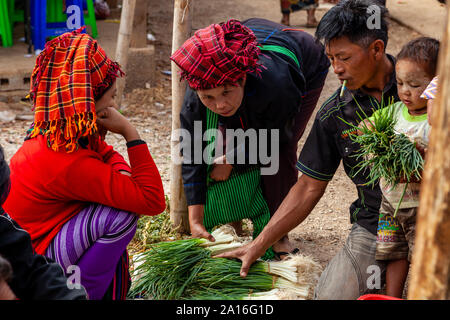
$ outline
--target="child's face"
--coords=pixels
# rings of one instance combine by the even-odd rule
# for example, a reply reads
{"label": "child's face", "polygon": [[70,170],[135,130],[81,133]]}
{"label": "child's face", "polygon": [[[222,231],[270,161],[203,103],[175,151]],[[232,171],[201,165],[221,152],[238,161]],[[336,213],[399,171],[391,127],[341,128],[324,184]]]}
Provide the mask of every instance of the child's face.
{"label": "child's face", "polygon": [[398,94],[403,103],[407,106],[410,114],[415,115],[425,114],[427,111],[427,100],[420,97],[423,92],[426,88],[431,80],[431,78],[420,64],[407,59],[402,59],[397,61],[396,66],[396,73]]}

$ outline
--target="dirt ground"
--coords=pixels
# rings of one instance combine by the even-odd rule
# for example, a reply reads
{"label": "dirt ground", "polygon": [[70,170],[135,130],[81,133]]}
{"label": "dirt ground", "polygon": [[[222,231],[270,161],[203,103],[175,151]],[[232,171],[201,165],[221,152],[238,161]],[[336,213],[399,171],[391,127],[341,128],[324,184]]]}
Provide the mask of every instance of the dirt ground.
{"label": "dirt ground", "polygon": [[[148,31],[155,36],[156,81],[153,87],[146,89],[137,89],[127,95],[123,104],[124,112],[135,125],[148,145],[162,176],[166,193],[170,192],[169,187],[171,115],[171,77],[162,72],[170,70],[170,57],[172,36],[173,1],[149,0],[149,17]],[[307,219],[289,234],[302,252],[315,258],[324,266],[342,246],[351,226],[349,222],[349,206],[356,198],[356,190],[350,179],[346,176],[341,165],[333,179],[329,184],[325,194]],[[261,17],[279,22],[281,18],[278,0],[255,0],[251,1],[233,0],[222,1],[216,0],[194,0],[193,28],[197,29],[232,18],[242,20],[252,17]],[[8,160],[20,146],[26,129],[29,125],[29,121],[21,121],[17,121],[0,124],[0,144],[5,148]],[[406,42],[420,35],[392,21],[391,20],[388,53],[395,55]],[[331,68],[317,108],[338,88],[339,83]],[[126,149],[123,140],[120,136],[109,134],[106,141],[126,157]],[[291,14],[291,26],[301,28],[306,24],[306,13],[302,11]],[[303,137],[299,143],[300,150],[310,129],[311,120]],[[320,19],[326,11],[320,8],[316,13],[316,18]],[[313,34],[315,29],[304,29]]]}

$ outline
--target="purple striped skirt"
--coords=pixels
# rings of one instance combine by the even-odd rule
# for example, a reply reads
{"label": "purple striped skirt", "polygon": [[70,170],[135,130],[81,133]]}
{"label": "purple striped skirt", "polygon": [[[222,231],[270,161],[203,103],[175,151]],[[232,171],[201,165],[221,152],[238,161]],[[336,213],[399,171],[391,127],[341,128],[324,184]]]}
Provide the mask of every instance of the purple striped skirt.
{"label": "purple striped skirt", "polygon": [[73,272],[79,272],[79,277],[81,284],[86,290],[90,300],[111,299],[125,299],[130,283],[128,268],[128,255],[126,249],[136,231],[138,216],[134,214],[98,204],[91,204],[63,225],[48,247],[45,255],[59,263],[64,269],[69,278],[74,275]]}

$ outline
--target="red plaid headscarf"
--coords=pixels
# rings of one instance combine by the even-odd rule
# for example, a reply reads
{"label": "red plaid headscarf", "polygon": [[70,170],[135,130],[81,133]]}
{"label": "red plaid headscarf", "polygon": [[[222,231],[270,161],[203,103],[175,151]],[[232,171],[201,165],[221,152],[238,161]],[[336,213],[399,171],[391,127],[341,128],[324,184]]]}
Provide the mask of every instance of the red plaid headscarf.
{"label": "red plaid headscarf", "polygon": [[48,42],[38,57],[31,78],[30,96],[33,101],[33,106],[35,114],[32,130],[29,131],[28,138],[32,138],[40,134],[47,137],[49,146],[55,151],[64,146],[67,152],[73,152],[78,146],[78,138],[97,135],[95,100],[101,97],[104,93],[114,82],[116,78],[123,75],[119,65],[108,58],[98,43],[87,34],[81,34],[82,28],[70,33],[66,33]]}
{"label": "red plaid headscarf", "polygon": [[182,69],[181,75],[181,79],[186,79],[191,87],[196,90],[201,89],[209,89],[217,87],[227,83],[234,83],[243,78],[246,73],[251,72],[260,73],[260,65],[258,59],[260,52],[256,38],[252,31],[238,21],[232,19],[225,23],[217,24],[213,24],[203,29],[199,30],[178,49],[170,58]]}

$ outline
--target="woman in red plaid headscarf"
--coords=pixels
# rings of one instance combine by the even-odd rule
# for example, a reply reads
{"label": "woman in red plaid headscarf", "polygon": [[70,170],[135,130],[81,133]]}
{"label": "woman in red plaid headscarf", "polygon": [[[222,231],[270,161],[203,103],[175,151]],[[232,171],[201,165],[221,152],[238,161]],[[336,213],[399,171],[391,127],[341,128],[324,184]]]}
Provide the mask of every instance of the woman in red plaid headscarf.
{"label": "woman in red plaid headscarf", "polygon": [[[181,68],[181,77],[189,83],[180,117],[182,128],[190,133],[191,140],[182,138],[181,145],[183,156],[182,172],[189,213],[191,232],[195,236],[213,239],[207,231],[214,223],[235,221],[252,216],[254,228],[263,229],[265,221],[261,218],[256,226],[253,220],[263,216],[262,201],[255,201],[258,190],[248,190],[253,181],[259,181],[259,176],[248,179],[247,174],[253,166],[252,159],[258,159],[256,166],[263,174],[260,178],[261,183],[252,188],[260,188],[270,216],[274,214],[291,187],[297,180],[298,173],[296,169],[297,153],[297,144],[316,105],[330,64],[322,45],[316,42],[312,36],[299,30],[287,29],[282,25],[263,19],[250,19],[243,22],[232,20],[200,29],[170,57]],[[205,162],[197,163],[198,144],[206,146],[202,135],[211,127],[212,119],[216,119],[218,131],[225,132],[229,129],[256,130],[257,142],[249,143],[248,138],[244,143],[233,149],[227,141],[225,148],[226,156],[217,157],[212,165]],[[263,133],[268,133],[265,138],[279,136],[272,150],[273,161],[269,163],[258,157],[261,152],[259,148],[265,142]],[[276,257],[281,259],[293,250],[287,235],[273,246]],[[279,165],[277,172],[270,175],[264,175],[262,168]],[[226,180],[230,186],[228,193],[216,185],[224,185]],[[202,132],[196,133],[198,120],[202,125]],[[251,204],[241,202],[250,198]],[[214,195],[216,188],[222,190]],[[223,219],[218,219],[215,215],[221,215]],[[240,217],[235,211],[241,211]],[[244,159],[243,164],[238,159]]]}
{"label": "woman in red plaid headscarf", "polygon": [[[38,57],[31,79],[31,93],[35,114],[35,119],[23,145],[11,159],[11,192],[4,207],[19,224],[30,233],[34,250],[59,262],[75,286],[78,278],[85,287],[90,299],[125,299],[129,286],[128,256],[126,249],[135,232],[138,215],[157,215],[165,209],[165,201],[161,178],[145,142],[141,140],[138,131],[119,111],[114,99],[116,88],[115,79],[122,75],[119,65],[109,59],[103,49],[88,35],[79,30],[63,35],[47,43],[45,48]],[[127,144],[131,168],[123,157],[103,140],[107,130],[122,135]]]}

